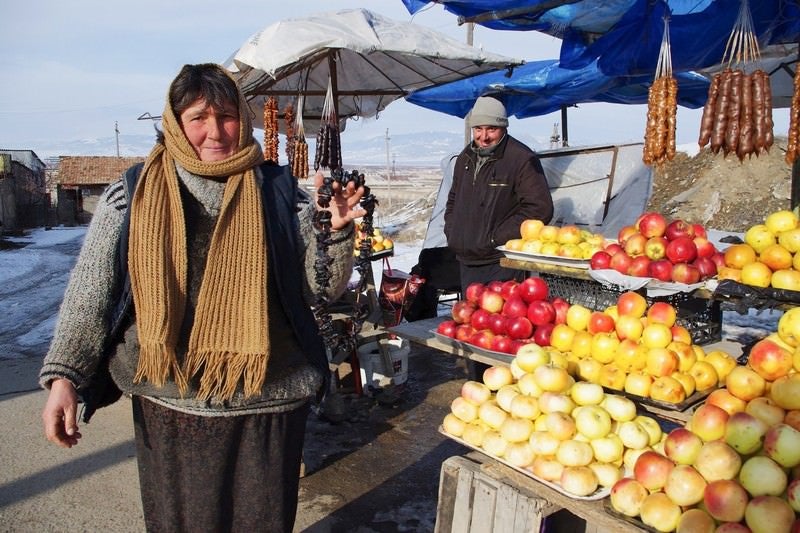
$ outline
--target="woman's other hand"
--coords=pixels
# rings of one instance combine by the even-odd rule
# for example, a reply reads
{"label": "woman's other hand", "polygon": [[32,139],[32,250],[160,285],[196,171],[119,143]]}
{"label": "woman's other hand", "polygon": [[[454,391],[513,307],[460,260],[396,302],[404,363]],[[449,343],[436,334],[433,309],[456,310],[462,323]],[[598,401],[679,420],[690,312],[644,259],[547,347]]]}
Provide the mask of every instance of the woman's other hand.
{"label": "woman's other hand", "polygon": [[[334,182],[332,186],[333,190],[333,195],[330,202],[330,206],[324,210],[331,211],[331,228],[335,231],[343,228],[352,221],[367,214],[366,210],[360,207],[359,204],[364,194],[364,187],[362,186],[356,188],[353,182],[348,183],[346,187],[342,187],[340,183]],[[315,191],[319,189],[323,184],[323,175],[320,171],[315,176]],[[318,204],[316,209],[323,209]]]}
{"label": "woman's other hand", "polygon": [[51,384],[50,392],[42,415],[46,439],[62,447],[69,448],[77,444],[81,436],[77,423],[77,393],[72,383],[65,379],[56,379]]}

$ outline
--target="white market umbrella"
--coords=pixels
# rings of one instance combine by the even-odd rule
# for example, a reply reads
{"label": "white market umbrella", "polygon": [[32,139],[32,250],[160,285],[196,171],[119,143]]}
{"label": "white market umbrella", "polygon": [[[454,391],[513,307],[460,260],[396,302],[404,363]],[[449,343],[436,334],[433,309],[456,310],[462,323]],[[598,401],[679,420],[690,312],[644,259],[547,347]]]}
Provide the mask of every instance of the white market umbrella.
{"label": "white market umbrella", "polygon": [[393,101],[419,89],[435,86],[490,71],[520,64],[524,61],[487,52],[457,41],[436,31],[413,23],[393,20],[365,9],[352,9],[300,18],[284,20],[271,24],[248,39],[227,63],[244,92],[254,116],[254,125],[261,126],[265,99],[272,95],[278,100],[278,108],[281,114],[289,102],[296,103],[298,95],[304,95],[303,120],[307,136],[316,135],[330,79],[334,100],[334,108],[343,130],[347,118],[374,117]]}

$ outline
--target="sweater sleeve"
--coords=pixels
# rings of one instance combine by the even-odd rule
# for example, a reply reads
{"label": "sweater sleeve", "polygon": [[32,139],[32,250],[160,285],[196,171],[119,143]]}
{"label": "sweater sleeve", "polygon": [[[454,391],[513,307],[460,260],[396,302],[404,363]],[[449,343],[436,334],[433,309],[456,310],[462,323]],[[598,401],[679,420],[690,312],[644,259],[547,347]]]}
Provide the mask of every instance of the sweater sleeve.
{"label": "sweater sleeve", "polygon": [[[340,231],[331,233],[332,242],[328,249],[329,254],[332,261],[329,268],[331,276],[329,287],[324,295],[331,301],[335,301],[344,293],[353,271],[354,257],[353,253],[355,236],[354,224],[352,222]],[[315,229],[313,222],[313,217],[315,210],[313,203],[308,203],[298,212],[300,236],[303,244],[303,260],[305,267],[305,274],[304,279],[306,280],[305,295],[306,300],[309,305],[314,305],[314,297],[320,290],[316,282],[315,266],[317,254],[317,243],[322,233]]]}
{"label": "sweater sleeve", "polygon": [[92,374],[97,366],[108,334],[108,310],[115,303],[111,301],[115,282],[115,259],[123,218],[127,204],[121,179],[106,188],[97,205],[97,210],[92,218],[76,263],[71,273],[60,309],[53,338],[39,375],[40,384],[47,389],[55,378],[66,378],[77,387],[83,385]]}

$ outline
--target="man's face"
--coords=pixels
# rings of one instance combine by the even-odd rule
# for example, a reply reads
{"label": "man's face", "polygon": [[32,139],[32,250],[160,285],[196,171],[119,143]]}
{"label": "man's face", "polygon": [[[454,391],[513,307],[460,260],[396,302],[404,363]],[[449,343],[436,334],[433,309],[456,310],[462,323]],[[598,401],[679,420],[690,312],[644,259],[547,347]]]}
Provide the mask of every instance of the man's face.
{"label": "man's face", "polygon": [[505,133],[505,128],[494,126],[476,126],[472,128],[472,134],[475,144],[480,148],[485,148],[490,147],[498,143],[502,138]]}

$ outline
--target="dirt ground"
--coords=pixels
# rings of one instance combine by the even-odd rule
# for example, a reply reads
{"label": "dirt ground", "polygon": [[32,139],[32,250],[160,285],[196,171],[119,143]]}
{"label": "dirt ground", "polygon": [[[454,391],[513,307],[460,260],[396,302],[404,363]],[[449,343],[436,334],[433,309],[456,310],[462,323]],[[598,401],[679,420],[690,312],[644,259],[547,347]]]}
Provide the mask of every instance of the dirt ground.
{"label": "dirt ground", "polygon": [[769,213],[790,207],[791,191],[791,169],[784,160],[786,149],[786,138],[777,138],[769,153],[740,162],[735,155],[714,154],[706,148],[693,157],[678,152],[674,160],[655,170],[653,190],[647,209],[660,212],[674,219],[678,218],[701,224],[713,229],[743,232],[749,227],[762,221]]}

